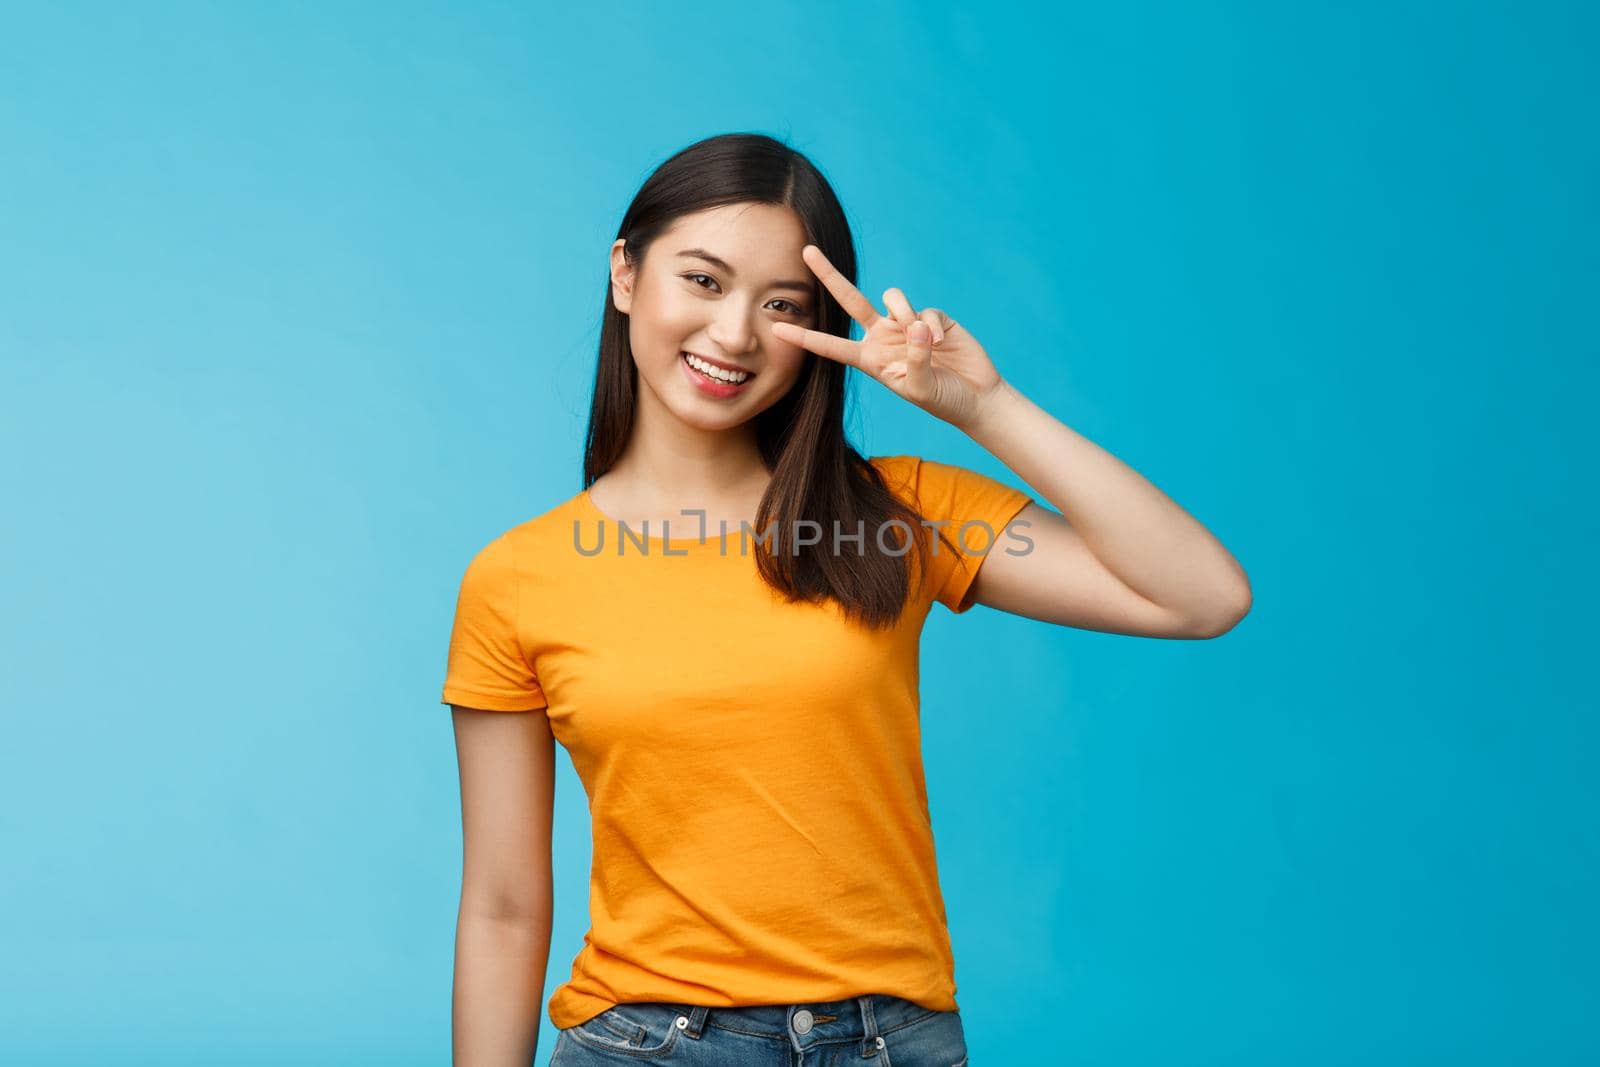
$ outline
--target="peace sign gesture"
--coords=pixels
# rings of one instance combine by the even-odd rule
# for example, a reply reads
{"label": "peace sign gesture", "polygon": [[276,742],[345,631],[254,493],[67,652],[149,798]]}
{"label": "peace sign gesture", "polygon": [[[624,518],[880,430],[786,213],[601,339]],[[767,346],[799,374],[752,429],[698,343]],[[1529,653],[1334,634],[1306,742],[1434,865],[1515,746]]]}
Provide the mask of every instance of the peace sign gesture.
{"label": "peace sign gesture", "polygon": [[825,256],[817,246],[808,244],[802,250],[802,257],[820,281],[864,331],[863,340],[856,341],[786,323],[773,323],[774,336],[814,353],[857,368],[907,400],[962,429],[974,420],[985,397],[1003,381],[981,344],[943,311],[931,307],[916,313],[900,288],[889,288],[883,296],[890,315],[880,315],[874,306]]}

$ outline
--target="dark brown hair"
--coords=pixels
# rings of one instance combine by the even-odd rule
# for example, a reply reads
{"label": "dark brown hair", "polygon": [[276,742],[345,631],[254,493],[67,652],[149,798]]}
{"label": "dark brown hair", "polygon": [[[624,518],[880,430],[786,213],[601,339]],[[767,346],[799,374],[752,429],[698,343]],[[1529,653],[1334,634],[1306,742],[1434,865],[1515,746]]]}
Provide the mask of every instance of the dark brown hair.
{"label": "dark brown hair", "polygon": [[[791,601],[834,598],[849,617],[876,629],[890,627],[899,619],[911,583],[925,573],[928,530],[915,510],[888,489],[872,464],[848,443],[844,430],[846,365],[809,353],[791,391],[754,419],[758,447],[772,476],[757,513],[755,537],[775,528],[776,553],[754,539],[757,567],[764,581]],[[855,285],[858,264],[844,211],[828,182],[804,155],[769,136],[732,132],[698,141],[668,158],[643,182],[617,229],[629,261],[638,269],[653,242],[681,216],[729,204],[758,203],[789,207],[798,215],[807,237]],[[584,456],[583,483],[586,489],[615,463],[628,443],[634,423],[638,385],[625,316],[614,307],[608,270],[597,367]],[[853,319],[819,283],[814,294],[815,329],[848,338]],[[823,533],[819,543],[794,549],[788,536],[802,519],[817,523]],[[861,545],[845,540],[837,554],[833,551],[835,521],[842,537],[865,531]]]}

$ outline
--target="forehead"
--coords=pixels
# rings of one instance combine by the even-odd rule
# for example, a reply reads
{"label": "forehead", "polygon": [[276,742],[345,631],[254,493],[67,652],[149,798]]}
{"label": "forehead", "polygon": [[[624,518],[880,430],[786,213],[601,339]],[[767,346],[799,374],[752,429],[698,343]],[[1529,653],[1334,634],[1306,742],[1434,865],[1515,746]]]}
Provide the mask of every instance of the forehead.
{"label": "forehead", "polygon": [[792,209],[777,205],[753,203],[742,203],[716,207],[681,217],[658,238],[654,246],[666,254],[661,258],[671,268],[691,261],[677,256],[680,251],[699,248],[727,261],[743,280],[763,281],[778,278],[811,278],[800,252],[808,240],[799,218]]}

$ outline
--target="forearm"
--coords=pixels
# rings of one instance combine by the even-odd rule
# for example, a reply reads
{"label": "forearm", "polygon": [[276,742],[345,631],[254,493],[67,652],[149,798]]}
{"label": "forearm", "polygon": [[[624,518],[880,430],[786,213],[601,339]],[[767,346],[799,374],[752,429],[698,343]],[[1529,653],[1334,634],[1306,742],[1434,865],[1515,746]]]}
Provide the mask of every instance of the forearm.
{"label": "forearm", "polygon": [[1151,601],[1192,618],[1206,619],[1248,610],[1250,592],[1247,576],[1237,561],[1204,526],[1127,464],[1079,434],[1003,381],[982,402],[974,419],[961,429],[1037,490],[1070,522],[1098,559],[1129,587]]}
{"label": "forearm", "polygon": [[543,1007],[543,988],[551,937],[550,914],[527,917],[505,918],[476,914],[464,905],[457,921],[452,1013],[454,1067],[529,1067],[534,1057]]}

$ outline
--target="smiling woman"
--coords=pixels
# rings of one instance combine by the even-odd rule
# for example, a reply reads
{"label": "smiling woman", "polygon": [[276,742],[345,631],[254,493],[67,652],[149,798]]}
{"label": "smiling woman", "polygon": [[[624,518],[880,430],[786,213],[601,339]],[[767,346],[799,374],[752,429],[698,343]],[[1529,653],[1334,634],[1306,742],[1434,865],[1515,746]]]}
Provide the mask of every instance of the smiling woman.
{"label": "smiling woman", "polygon": [[[531,1055],[550,937],[550,837],[554,743],[565,746],[588,795],[593,834],[589,932],[548,1012],[561,1034],[552,1063],[576,1065],[671,1056],[673,1062],[780,1067],[805,1054],[904,1067],[957,1067],[968,1062],[921,760],[919,638],[935,601],[954,613],[1005,600],[1030,617],[1093,620],[1170,635],[1197,635],[1237,604],[1232,574],[1191,524],[1019,399],[969,333],[940,309],[913,310],[900,290],[888,291],[884,316],[855,287],[855,254],[842,209],[824,178],[804,156],[769,138],[736,133],[696,143],[663,163],[634,197],[612,244],[581,492],[496,537],[474,556],[461,581],[442,700],[454,707],[466,843],[455,993],[458,1064],[494,1048],[522,1063]],[[1086,503],[1092,529],[1082,537],[1025,491],[975,471],[909,454],[862,456],[843,430],[845,375],[851,367],[979,438],[1054,489],[1062,480],[1044,464],[1050,448],[1077,449],[1085,481],[1121,499],[1137,530]],[[616,552],[585,550],[576,531],[587,524],[617,525]],[[700,537],[672,538],[666,524],[692,528],[698,516]],[[738,549],[703,531],[734,528]],[[1107,527],[1125,544],[1105,550]]]}
{"label": "smiling woman", "polygon": [[[866,459],[849,446],[843,431],[845,367],[777,336],[778,324],[847,334],[850,320],[831,293],[821,286],[801,251],[820,242],[853,271],[854,249],[842,208],[821,174],[803,157],[768,137],[732,135],[695,145],[664,163],[639,192],[613,243],[584,476],[591,497],[606,513],[659,524],[686,507],[703,507],[712,515],[785,531],[805,522],[859,524],[872,530],[896,521],[912,534],[906,548],[925,555],[935,541],[913,508],[887,488]],[[829,598],[866,626],[893,626],[900,613],[916,562],[870,550],[843,563],[823,546],[795,545],[793,552],[760,554],[755,561],[765,581],[787,598],[811,602]]]}

